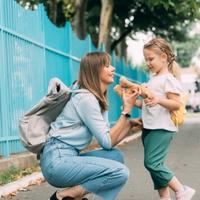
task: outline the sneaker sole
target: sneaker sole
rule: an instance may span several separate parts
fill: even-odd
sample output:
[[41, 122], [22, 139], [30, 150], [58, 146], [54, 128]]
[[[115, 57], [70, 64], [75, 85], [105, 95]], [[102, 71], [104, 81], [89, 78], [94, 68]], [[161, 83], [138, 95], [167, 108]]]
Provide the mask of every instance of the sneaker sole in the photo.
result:
[[193, 188], [191, 192], [192, 192], [190, 199], [191, 198], [195, 195], [196, 192]]

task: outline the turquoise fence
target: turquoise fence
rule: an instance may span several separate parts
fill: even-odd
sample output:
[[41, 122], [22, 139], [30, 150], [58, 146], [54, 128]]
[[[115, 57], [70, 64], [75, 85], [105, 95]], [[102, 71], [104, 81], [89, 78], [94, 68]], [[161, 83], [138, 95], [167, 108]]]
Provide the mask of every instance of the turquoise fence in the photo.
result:
[[[80, 40], [76, 37], [71, 29], [70, 24], [66, 24], [65, 28], [56, 28], [48, 19], [42, 5], [35, 11], [28, 11], [22, 8], [13, 0], [0, 0], [0, 156], [9, 157], [10, 154], [17, 153], [25, 151], [19, 140], [18, 123], [19, 118], [45, 94], [46, 94], [48, 82], [52, 77], [59, 77], [65, 84], [70, 85], [77, 77], [80, 60], [86, 53], [97, 50], [93, 45], [89, 36], [83, 41]], [[109, 96], [110, 105], [111, 109], [109, 113], [109, 118], [112, 123], [119, 117], [121, 104], [120, 99], [113, 91], [113, 86], [118, 82], [121, 75], [126, 76], [135, 81], [140, 82], [146, 81], [147, 77], [143, 72], [125, 65], [123, 61], [116, 59], [114, 55], [112, 57], [113, 64], [116, 68], [116, 72], [115, 83], [110, 87]], [[138, 116], [139, 110], [133, 109], [133, 116]]]

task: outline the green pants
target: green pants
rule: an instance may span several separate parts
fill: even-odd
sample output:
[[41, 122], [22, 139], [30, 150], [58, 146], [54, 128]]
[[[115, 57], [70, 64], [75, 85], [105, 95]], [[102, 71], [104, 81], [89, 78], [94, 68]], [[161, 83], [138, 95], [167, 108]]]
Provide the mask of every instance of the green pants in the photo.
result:
[[145, 168], [149, 171], [153, 181], [154, 185], [154, 189], [156, 189], [157, 190], [167, 186], [168, 182], [171, 180], [174, 175], [165, 165], [164, 163], [166, 159], [168, 151], [171, 141], [176, 133], [173, 132], [160, 129], [156, 130], [143, 129], [142, 136], [142, 140], [144, 148], [144, 164]]

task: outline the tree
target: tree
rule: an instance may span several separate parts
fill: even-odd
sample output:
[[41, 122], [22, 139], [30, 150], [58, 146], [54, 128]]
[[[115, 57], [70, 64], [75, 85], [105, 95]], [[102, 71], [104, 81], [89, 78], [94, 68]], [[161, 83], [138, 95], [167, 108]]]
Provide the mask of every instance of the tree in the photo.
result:
[[[200, 19], [200, 1], [194, 0], [186, 0], [182, 1], [178, 0], [137, 0], [139, 1], [131, 0], [120, 1], [118, 0], [16, 0], [26, 6], [28, 1], [30, 5], [37, 5], [42, 2], [47, 12], [49, 19], [58, 27], [65, 25], [66, 21], [72, 22], [73, 28], [80, 38], [85, 38], [85, 30], [89, 33], [95, 46], [98, 47], [104, 44], [108, 52], [115, 50], [120, 42], [124, 42], [126, 37], [134, 35], [137, 32], [146, 32], [150, 31], [157, 35], [162, 36], [168, 39], [179, 40], [183, 40], [186, 38], [188, 25], [196, 19]], [[118, 50], [122, 51], [122, 48], [118, 48]], [[78, 13], [80, 13], [78, 19], [77, 18]], [[82, 30], [83, 34], [79, 34]]]
[[72, 22], [72, 21], [76, 12], [76, 2], [73, 0], [16, 0], [21, 6], [28, 10], [28, 9], [33, 11], [36, 10], [39, 4], [43, 4], [43, 5], [48, 17], [52, 23], [59, 27], [61, 27], [65, 26], [67, 20], [68, 21]]
[[[166, 1], [156, 0], [141, 0], [135, 1], [131, 0], [121, 1], [114, 0], [113, 14], [112, 19], [112, 25], [110, 33], [111, 40], [110, 38], [111, 51], [115, 50], [117, 46], [120, 42], [124, 42], [124, 39], [128, 36], [133, 36], [137, 32], [141, 31], [146, 32], [150, 31], [157, 35], [164, 37], [169, 40], [177, 40], [181, 41], [186, 39], [188, 25], [192, 22], [197, 18], [199, 18], [199, 7], [200, 3], [194, 0], [187, 0], [183, 1], [171, 0]], [[99, 22], [99, 6], [101, 6], [98, 2], [98, 0], [88, 1], [87, 17], [88, 31], [91, 35], [94, 43], [97, 47], [98, 42]]]
[[71, 23], [72, 25], [72, 27], [76, 34], [80, 39], [85, 39], [85, 38], [87, 34], [86, 25], [85, 14], [87, 6], [87, 4], [88, 0], [75, 0], [75, 5], [76, 11], [73, 19]]
[[109, 41], [110, 37], [109, 38], [110, 34], [109, 34], [111, 29], [113, 9], [113, 0], [101, 0], [102, 7], [101, 11], [100, 22], [99, 32], [98, 47], [99, 47], [104, 44], [107, 52], [110, 52], [110, 45]]
[[191, 64], [192, 59], [195, 54], [197, 51], [199, 47], [200, 41], [200, 35], [195, 35], [194, 37], [190, 38], [185, 42], [173, 42], [173, 47], [176, 53], [177, 59], [176, 59], [178, 63], [179, 63], [181, 67], [189, 67]]

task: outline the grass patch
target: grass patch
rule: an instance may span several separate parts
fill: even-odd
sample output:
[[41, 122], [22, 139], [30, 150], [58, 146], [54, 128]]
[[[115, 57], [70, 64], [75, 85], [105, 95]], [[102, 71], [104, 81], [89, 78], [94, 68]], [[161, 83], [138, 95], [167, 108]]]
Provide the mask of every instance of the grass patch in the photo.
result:
[[15, 166], [11, 166], [10, 168], [2, 172], [0, 172], [0, 186], [4, 185], [17, 180], [27, 175], [29, 175], [33, 173], [33, 172], [40, 171], [40, 170], [39, 166], [35, 166], [30, 168], [22, 169], [16, 168]]

